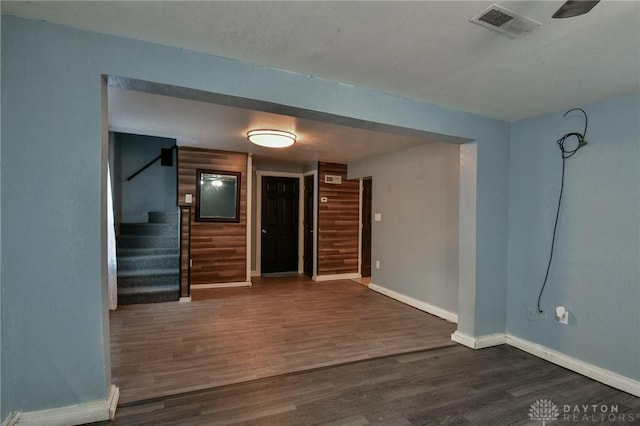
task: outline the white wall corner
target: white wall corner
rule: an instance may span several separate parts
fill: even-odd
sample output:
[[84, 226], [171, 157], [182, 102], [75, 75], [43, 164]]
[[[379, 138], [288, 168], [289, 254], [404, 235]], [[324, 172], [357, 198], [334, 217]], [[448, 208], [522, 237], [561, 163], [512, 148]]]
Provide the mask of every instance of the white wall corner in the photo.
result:
[[506, 335], [503, 333], [499, 333], [481, 336], [477, 337], [473, 337], [462, 332], [456, 330], [451, 336], [451, 340], [458, 343], [473, 349], [481, 349], [489, 347], [501, 345], [506, 343]]
[[540, 358], [568, 369], [587, 377], [638, 397], [640, 397], [640, 381], [625, 376], [572, 357], [552, 349], [524, 339], [508, 334], [506, 337], [506, 343]]
[[452, 312], [428, 303], [424, 302], [389, 289], [385, 287], [372, 283], [368, 287], [372, 290], [415, 308], [433, 315], [437, 316], [450, 322], [457, 323], [458, 319], [457, 313]]
[[78, 425], [95, 422], [111, 420], [115, 417], [115, 413], [119, 397], [119, 388], [114, 385], [110, 385], [109, 394], [105, 400], [96, 401], [52, 409], [21, 413], [16, 423], [12, 423], [17, 425], [52, 426], [61, 426]]
[[475, 344], [475, 339], [472, 337], [458, 330], [456, 330], [451, 336], [451, 340], [455, 342], [473, 349], [476, 349]]
[[4, 419], [1, 426], [10, 426], [17, 425], [19, 422], [21, 413], [19, 412], [12, 412]]

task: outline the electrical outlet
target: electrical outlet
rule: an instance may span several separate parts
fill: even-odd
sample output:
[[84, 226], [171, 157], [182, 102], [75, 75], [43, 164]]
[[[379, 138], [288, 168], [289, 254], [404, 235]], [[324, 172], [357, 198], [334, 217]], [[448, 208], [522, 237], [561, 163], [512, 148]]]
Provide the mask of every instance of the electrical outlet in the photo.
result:
[[563, 306], [557, 306], [556, 309], [556, 317], [560, 324], [568, 325], [569, 313], [567, 309]]
[[381, 264], [380, 260], [376, 260], [375, 264], [376, 268], [376, 269], [380, 269]]

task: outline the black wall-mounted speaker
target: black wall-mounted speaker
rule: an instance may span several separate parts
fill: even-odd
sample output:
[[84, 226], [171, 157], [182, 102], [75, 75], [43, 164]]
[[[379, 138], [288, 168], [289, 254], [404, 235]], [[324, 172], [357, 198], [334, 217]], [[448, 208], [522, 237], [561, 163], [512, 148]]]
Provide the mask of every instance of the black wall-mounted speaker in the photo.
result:
[[173, 165], [173, 148], [162, 148], [161, 151], [161, 165], [164, 166], [172, 167]]

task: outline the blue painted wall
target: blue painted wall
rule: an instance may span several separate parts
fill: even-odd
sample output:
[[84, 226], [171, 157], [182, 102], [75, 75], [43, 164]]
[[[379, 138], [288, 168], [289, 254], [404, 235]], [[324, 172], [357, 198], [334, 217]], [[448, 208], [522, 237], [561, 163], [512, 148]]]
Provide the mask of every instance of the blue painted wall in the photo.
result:
[[[640, 93], [584, 106], [589, 118], [588, 145], [566, 162], [565, 192], [559, 224], [554, 259], [542, 301], [547, 317], [537, 317], [534, 322], [527, 319], [527, 309], [536, 307], [538, 294], [546, 270], [560, 185], [561, 159], [556, 140], [572, 130], [582, 132], [584, 121], [581, 114], [570, 114], [563, 120], [563, 111], [514, 123], [512, 129], [510, 183], [509, 193], [508, 332], [585, 361], [635, 379], [640, 378]], [[556, 305], [565, 305], [570, 313], [569, 325], [561, 325], [554, 319]]]
[[[2, 16], [2, 163], [1, 176], [2, 258], [2, 419], [12, 410], [31, 411], [103, 399], [110, 384], [108, 326], [105, 294], [106, 282], [106, 237], [105, 216], [101, 206], [105, 206], [107, 148], [101, 145], [101, 75], [110, 74], [270, 102], [359, 119], [473, 139], [477, 144], [477, 244], [476, 284], [467, 291], [475, 293], [475, 302], [459, 307], [460, 327], [468, 332], [485, 334], [505, 331], [505, 308], [510, 124], [446, 108], [301, 75], [275, 70], [195, 52], [68, 28], [37, 21]], [[473, 295], [463, 300], [474, 301]]]
[[117, 173], [117, 191], [114, 191], [114, 209], [118, 210], [116, 227], [120, 223], [131, 223], [148, 222], [148, 211], [175, 211], [177, 204], [177, 165], [175, 151], [173, 153], [174, 165], [170, 167], [161, 165], [159, 160], [129, 181], [127, 179], [140, 168], [159, 155], [162, 148], [172, 148], [176, 143], [175, 139], [123, 133], [116, 133], [114, 142], [118, 145], [116, 159], [117, 165], [113, 168]]

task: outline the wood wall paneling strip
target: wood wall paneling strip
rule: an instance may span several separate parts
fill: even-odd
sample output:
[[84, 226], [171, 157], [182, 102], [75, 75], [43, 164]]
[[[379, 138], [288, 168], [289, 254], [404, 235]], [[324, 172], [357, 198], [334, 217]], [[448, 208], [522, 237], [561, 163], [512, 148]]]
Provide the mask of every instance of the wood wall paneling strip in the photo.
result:
[[[192, 194], [194, 198], [191, 215], [191, 257], [192, 263], [191, 284], [206, 284], [245, 280], [247, 255], [246, 244], [246, 223], [247, 187], [248, 177], [246, 167], [247, 154], [186, 147], [178, 147], [178, 203], [183, 203], [186, 194]], [[235, 223], [195, 222], [195, 214], [197, 206], [195, 198], [196, 190], [196, 172], [199, 169], [241, 172], [240, 203], [240, 221]], [[181, 275], [185, 276], [186, 259], [181, 262], [182, 268]], [[183, 240], [186, 239], [186, 233], [183, 233]], [[188, 245], [183, 241], [183, 247]]]
[[[318, 275], [328, 275], [358, 272], [359, 234], [360, 221], [359, 216], [360, 190], [359, 181], [353, 181], [347, 180], [347, 165], [321, 162], [318, 167], [319, 177], [319, 199], [326, 197], [328, 202], [319, 202], [318, 215]], [[336, 175], [342, 178], [342, 184], [325, 184], [325, 175]]]

